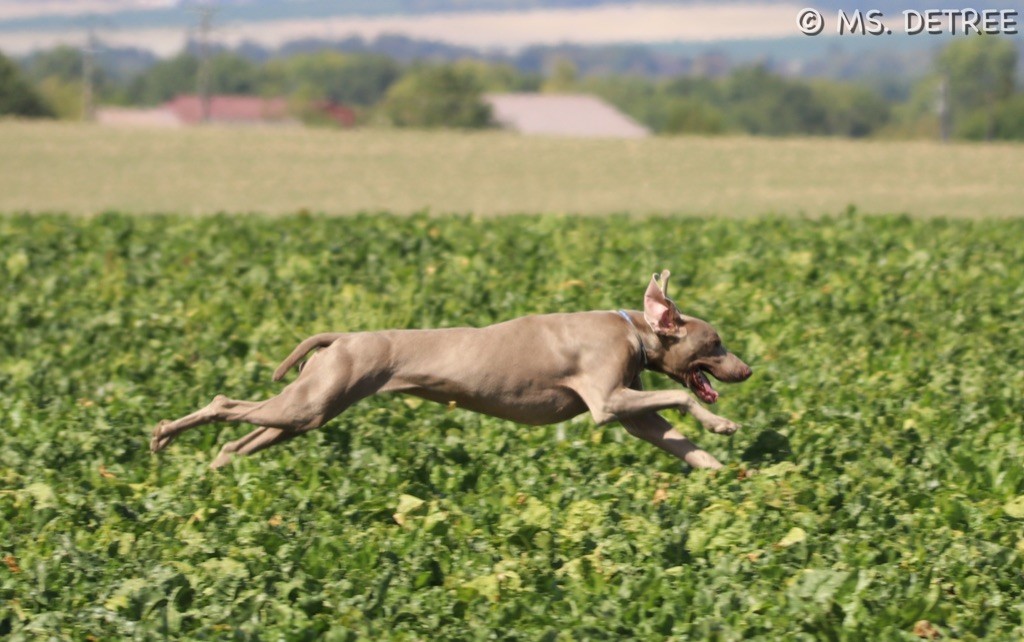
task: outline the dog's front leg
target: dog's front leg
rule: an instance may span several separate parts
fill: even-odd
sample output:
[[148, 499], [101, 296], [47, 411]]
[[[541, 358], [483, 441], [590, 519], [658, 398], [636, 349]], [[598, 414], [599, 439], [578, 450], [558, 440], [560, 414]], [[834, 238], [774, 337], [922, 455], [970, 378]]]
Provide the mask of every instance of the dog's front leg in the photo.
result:
[[716, 433], [730, 435], [736, 432], [741, 427], [734, 422], [709, 411], [687, 392], [682, 390], [643, 391], [630, 388], [621, 388], [611, 395], [601, 405], [601, 417], [598, 424], [617, 419], [621, 421], [630, 417], [664, 409], [674, 408], [692, 415], [706, 429]]
[[650, 412], [622, 418], [621, 422], [629, 433], [656, 446], [696, 468], [720, 469], [722, 465], [718, 460], [695, 444], [680, 433], [665, 419], [655, 412]]

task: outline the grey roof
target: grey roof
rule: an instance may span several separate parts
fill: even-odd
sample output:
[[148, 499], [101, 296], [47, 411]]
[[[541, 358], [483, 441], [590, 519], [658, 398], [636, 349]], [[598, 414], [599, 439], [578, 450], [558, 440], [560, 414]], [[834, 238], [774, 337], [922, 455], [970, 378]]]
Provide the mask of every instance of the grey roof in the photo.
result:
[[581, 94], [510, 93], [506, 94], [485, 94], [484, 101], [491, 106], [493, 118], [502, 127], [527, 135], [543, 135], [577, 137], [638, 138], [649, 136], [649, 130], [597, 97]]

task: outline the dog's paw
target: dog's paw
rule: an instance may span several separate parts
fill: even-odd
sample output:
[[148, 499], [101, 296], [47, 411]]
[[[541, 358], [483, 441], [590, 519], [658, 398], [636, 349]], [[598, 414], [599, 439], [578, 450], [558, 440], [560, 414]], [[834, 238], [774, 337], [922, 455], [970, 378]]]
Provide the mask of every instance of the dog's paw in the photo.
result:
[[717, 420], [706, 426], [711, 432], [724, 435], [731, 435], [738, 431], [741, 427], [740, 425], [730, 420], [723, 418], [718, 418]]
[[230, 464], [233, 454], [230, 452], [226, 452], [222, 449], [215, 459], [210, 463], [210, 469], [216, 470]]
[[167, 420], [163, 420], [155, 427], [151, 434], [150, 448], [153, 453], [161, 451], [169, 445], [173, 439], [173, 436], [164, 434], [164, 428], [172, 422]]

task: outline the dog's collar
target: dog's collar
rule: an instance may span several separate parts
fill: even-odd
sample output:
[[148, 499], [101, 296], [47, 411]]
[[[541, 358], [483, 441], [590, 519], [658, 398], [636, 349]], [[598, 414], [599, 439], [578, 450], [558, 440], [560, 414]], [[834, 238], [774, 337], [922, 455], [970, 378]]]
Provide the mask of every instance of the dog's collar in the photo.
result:
[[616, 312], [621, 316], [622, 316], [634, 331], [635, 334], [638, 341], [640, 361], [643, 368], [646, 368], [648, 364], [648, 358], [646, 349], [641, 335], [639, 331], [636, 327], [631, 318], [625, 310], [620, 309]]

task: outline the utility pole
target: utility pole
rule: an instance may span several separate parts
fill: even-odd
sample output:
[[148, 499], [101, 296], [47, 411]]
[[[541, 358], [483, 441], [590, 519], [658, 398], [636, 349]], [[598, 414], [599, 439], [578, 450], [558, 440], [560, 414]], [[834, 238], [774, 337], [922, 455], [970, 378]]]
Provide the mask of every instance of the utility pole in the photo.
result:
[[91, 123], [95, 118], [95, 100], [94, 96], [95, 68], [95, 56], [97, 48], [97, 40], [94, 27], [90, 25], [88, 29], [86, 43], [82, 50], [82, 121]]
[[199, 21], [197, 33], [198, 62], [197, 79], [197, 94], [200, 102], [201, 122], [206, 123], [210, 117], [210, 109], [211, 97], [209, 60], [210, 48], [210, 37], [213, 27], [213, 22], [217, 12], [215, 7], [206, 5], [197, 8]]
[[950, 93], [950, 79], [948, 73], [943, 73], [939, 84], [936, 109], [938, 115], [940, 128], [940, 137], [943, 142], [947, 142], [951, 134], [951, 116]]

